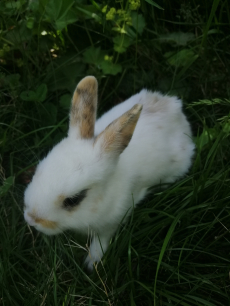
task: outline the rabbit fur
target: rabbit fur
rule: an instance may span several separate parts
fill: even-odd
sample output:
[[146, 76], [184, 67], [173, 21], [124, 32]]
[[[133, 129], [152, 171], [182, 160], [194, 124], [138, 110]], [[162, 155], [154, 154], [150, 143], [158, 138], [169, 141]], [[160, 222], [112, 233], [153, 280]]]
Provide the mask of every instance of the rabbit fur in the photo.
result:
[[157, 92], [152, 92], [144, 89], [124, 102], [114, 107], [95, 122], [97, 105], [97, 81], [93, 76], [83, 78], [77, 86], [73, 96], [70, 117], [68, 136], [58, 143], [38, 165], [32, 180], [25, 191], [24, 200], [25, 205], [24, 216], [29, 225], [48, 235], [58, 234], [68, 229], [76, 230], [85, 233], [94, 232], [85, 262], [91, 271], [94, 263], [100, 261], [107, 248], [112, 236], [125, 216], [129, 215], [131, 208], [144, 198], [148, 192], [149, 187], [162, 183], [171, 183], [182, 177], [189, 170], [194, 150], [194, 145], [191, 139], [191, 128], [182, 110], [182, 102], [176, 97], [165, 96]]

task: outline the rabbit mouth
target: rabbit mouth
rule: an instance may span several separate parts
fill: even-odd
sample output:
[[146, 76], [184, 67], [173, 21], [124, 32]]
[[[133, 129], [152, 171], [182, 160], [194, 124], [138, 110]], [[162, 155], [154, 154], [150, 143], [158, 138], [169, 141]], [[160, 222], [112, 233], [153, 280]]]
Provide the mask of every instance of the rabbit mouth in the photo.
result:
[[27, 213], [25, 210], [24, 215], [24, 217], [26, 221], [30, 226], [34, 226], [37, 229], [41, 231], [43, 231], [40, 229], [43, 229], [54, 230], [54, 231], [58, 229], [58, 225], [57, 222], [41, 218], [40, 218], [35, 215], [31, 213]]

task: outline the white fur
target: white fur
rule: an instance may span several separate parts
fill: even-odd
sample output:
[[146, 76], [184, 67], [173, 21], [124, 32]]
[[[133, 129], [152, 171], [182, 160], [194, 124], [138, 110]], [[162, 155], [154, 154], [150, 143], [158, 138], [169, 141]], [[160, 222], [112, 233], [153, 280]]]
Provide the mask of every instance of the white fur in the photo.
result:
[[[139, 93], [133, 96], [121, 104], [116, 106], [96, 121], [95, 130], [95, 135], [99, 134], [113, 121], [136, 104], [143, 104], [143, 108], [132, 138], [127, 148], [117, 157], [112, 154], [101, 152], [101, 146], [96, 142], [94, 146], [94, 139], [86, 140], [76, 139], [73, 130], [69, 131], [69, 136], [56, 145], [44, 160], [40, 162], [32, 181], [25, 192], [25, 210], [24, 215], [27, 222], [46, 234], [56, 234], [67, 229], [78, 230], [87, 234], [90, 230], [95, 233], [86, 262], [91, 270], [94, 263], [100, 260], [107, 248], [111, 237], [127, 212], [134, 205], [144, 198], [147, 193], [148, 188], [161, 183], [171, 183], [183, 176], [188, 170], [191, 164], [191, 160], [194, 150], [194, 145], [191, 139], [191, 131], [190, 126], [182, 111], [182, 102], [175, 97], [164, 96], [158, 92], [153, 93], [144, 89]], [[72, 212], [62, 208], [62, 201], [58, 198], [61, 194], [67, 197], [72, 196], [84, 189], [88, 189], [87, 196]], [[29, 218], [28, 213], [35, 213], [40, 218], [56, 222], [58, 227], [53, 229], [44, 228]]]

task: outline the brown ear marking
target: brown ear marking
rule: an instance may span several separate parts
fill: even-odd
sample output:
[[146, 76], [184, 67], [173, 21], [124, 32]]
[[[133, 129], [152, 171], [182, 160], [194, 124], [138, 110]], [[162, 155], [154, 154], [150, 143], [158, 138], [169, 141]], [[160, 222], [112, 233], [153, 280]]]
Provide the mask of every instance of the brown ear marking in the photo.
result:
[[96, 116], [97, 98], [97, 94], [98, 84], [96, 78], [92, 76], [87, 76], [80, 81], [77, 86], [73, 95], [71, 108], [70, 115], [70, 128], [77, 126], [79, 130], [79, 136], [84, 139], [88, 139], [94, 137], [94, 128]]
[[117, 119], [113, 121], [110, 125], [107, 126], [105, 130], [98, 135], [95, 141], [95, 144], [99, 139], [103, 139], [102, 144], [103, 151], [106, 152], [117, 151], [120, 155], [128, 145], [131, 139], [138, 120], [143, 106], [140, 104], [135, 104], [132, 108]]

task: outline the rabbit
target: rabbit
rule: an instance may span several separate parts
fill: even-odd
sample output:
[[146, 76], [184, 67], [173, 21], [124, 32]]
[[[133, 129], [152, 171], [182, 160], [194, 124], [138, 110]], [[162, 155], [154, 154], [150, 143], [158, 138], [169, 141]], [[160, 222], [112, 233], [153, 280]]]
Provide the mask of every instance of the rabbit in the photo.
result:
[[128, 216], [134, 207], [148, 194], [150, 187], [159, 184], [172, 183], [185, 175], [191, 166], [194, 147], [190, 125], [182, 111], [182, 102], [176, 97], [172, 97], [143, 89], [122, 103], [114, 107], [96, 121], [97, 99], [98, 84], [96, 78], [88, 75], [79, 82], [74, 92], [70, 112], [70, 118], [68, 136], [59, 142], [38, 165], [32, 180], [26, 188], [24, 196], [24, 217], [29, 225], [48, 235], [58, 234], [68, 229], [79, 231], [86, 234], [90, 232], [94, 233], [85, 262], [89, 270], [93, 270], [94, 264], [100, 261], [109, 244], [111, 238], [119, 226]]

